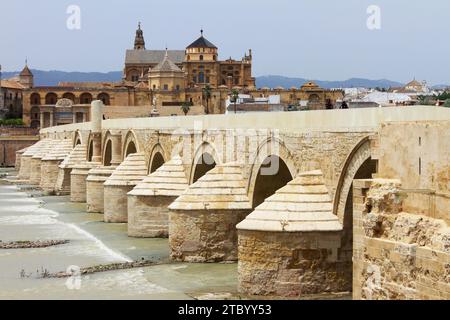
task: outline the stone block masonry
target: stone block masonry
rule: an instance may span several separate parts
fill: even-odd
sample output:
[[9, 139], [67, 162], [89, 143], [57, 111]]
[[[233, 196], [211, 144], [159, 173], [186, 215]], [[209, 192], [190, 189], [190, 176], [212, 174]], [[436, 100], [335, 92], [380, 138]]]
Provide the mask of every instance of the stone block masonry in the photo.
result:
[[136, 153], [134, 154], [130, 154], [125, 160], [112, 174], [106, 181], [104, 184], [104, 221], [110, 223], [128, 223], [128, 205], [127, 194], [140, 182], [146, 177], [148, 168], [146, 162], [144, 153]]
[[354, 193], [355, 197], [354, 220], [354, 287], [353, 291], [354, 299], [378, 300], [383, 299], [450, 299], [450, 229], [444, 220], [435, 219], [419, 214], [407, 213], [403, 211], [403, 203], [405, 195], [401, 191], [401, 185], [399, 180], [388, 180], [376, 179], [372, 180], [355, 181]]
[[351, 291], [351, 262], [347, 259], [342, 259], [340, 253], [343, 227], [338, 220], [337, 216], [332, 213], [332, 202], [324, 183], [322, 171], [300, 173], [295, 179], [279, 190], [251, 213], [244, 221], [237, 225], [239, 237], [239, 263], [238, 267], [239, 281], [239, 292], [251, 295], [298, 297], [309, 294], [337, 293]]

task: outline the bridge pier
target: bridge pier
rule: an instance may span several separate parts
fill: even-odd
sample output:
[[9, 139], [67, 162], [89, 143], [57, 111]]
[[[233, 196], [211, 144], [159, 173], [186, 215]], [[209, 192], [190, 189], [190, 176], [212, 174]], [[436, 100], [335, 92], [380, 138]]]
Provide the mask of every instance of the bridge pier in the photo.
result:
[[320, 171], [314, 171], [301, 174], [286, 186], [277, 191], [275, 195], [271, 196], [242, 222], [237, 226], [239, 235], [239, 291], [243, 294], [291, 297], [296, 297], [308, 294], [313, 294], [351, 291], [351, 264], [347, 266], [345, 261], [340, 261], [339, 252], [341, 244], [342, 228], [337, 216], [332, 214], [332, 202]]
[[107, 180], [117, 168], [117, 166], [99, 166], [101, 167], [91, 169], [88, 173], [88, 176], [86, 180], [86, 193], [87, 213], [104, 213], [104, 184]]
[[71, 173], [73, 168], [77, 165], [81, 163], [86, 161], [87, 153], [86, 151], [87, 147], [86, 145], [78, 144], [70, 153], [64, 160], [60, 165], [59, 168], [58, 176], [55, 189], [57, 195], [70, 195], [71, 191]]
[[42, 161], [43, 157], [52, 151], [55, 146], [57, 142], [57, 140], [48, 140], [48, 142], [41, 147], [39, 149], [33, 156], [31, 160], [30, 167], [30, 184], [35, 185], [40, 185], [41, 181], [41, 177]]
[[130, 154], [125, 160], [112, 174], [106, 181], [104, 184], [104, 221], [110, 223], [128, 223], [128, 211], [127, 194], [141, 181], [147, 176], [147, 167], [144, 153], [136, 153], [134, 154]]
[[154, 238], [167, 238], [169, 235], [169, 205], [175, 201], [189, 186], [182, 160], [180, 157], [175, 157], [166, 163], [156, 171], [137, 184], [135, 188], [128, 194], [128, 235], [131, 237]]
[[236, 225], [244, 219], [251, 211], [251, 206], [247, 195], [245, 179], [242, 174], [242, 169], [240, 164], [231, 164], [218, 165], [186, 190], [175, 202], [170, 205], [169, 239], [171, 251], [171, 258], [176, 261], [193, 262], [197, 263], [206, 262], [237, 261], [237, 236]]
[[16, 154], [15, 169], [18, 173], [20, 171], [21, 159], [22, 155], [27, 151], [29, 147], [22, 149], [17, 151]]
[[71, 172], [71, 177], [70, 181], [71, 185], [70, 189], [71, 191], [71, 202], [80, 203], [85, 203], [87, 200], [87, 193], [86, 180], [91, 169], [99, 167], [102, 164], [91, 162], [84, 162], [74, 166]]
[[26, 181], [30, 179], [31, 171], [31, 160], [34, 155], [42, 146], [48, 142], [47, 138], [39, 141], [35, 144], [29, 147], [24, 153], [21, 158], [21, 162], [19, 174], [19, 179], [22, 180]]
[[58, 178], [59, 172], [59, 166], [64, 159], [69, 155], [72, 150], [72, 141], [69, 139], [64, 139], [56, 143], [51, 151], [46, 155], [42, 158], [41, 167], [41, 177], [40, 188], [44, 190], [44, 192], [51, 194], [55, 193], [56, 189], [56, 183]]

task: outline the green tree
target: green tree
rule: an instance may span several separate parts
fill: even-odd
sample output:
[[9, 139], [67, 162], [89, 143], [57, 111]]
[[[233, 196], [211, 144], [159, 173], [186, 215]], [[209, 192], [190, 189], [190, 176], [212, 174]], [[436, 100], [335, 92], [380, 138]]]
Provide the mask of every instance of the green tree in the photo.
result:
[[187, 116], [187, 115], [190, 111], [191, 107], [191, 103], [187, 101], [186, 101], [182, 104], [181, 108], [182, 112]]
[[233, 89], [231, 93], [231, 102], [235, 103], [234, 104], [234, 112], [236, 115], [237, 111], [237, 103], [239, 96], [239, 91], [237, 89]]
[[443, 106], [449, 108], [450, 108], [450, 99], [447, 99], [444, 104]]
[[210, 86], [211, 85], [206, 85], [203, 89], [203, 97], [206, 101], [206, 103], [205, 114], [209, 114], [209, 103], [211, 96], [212, 90]]

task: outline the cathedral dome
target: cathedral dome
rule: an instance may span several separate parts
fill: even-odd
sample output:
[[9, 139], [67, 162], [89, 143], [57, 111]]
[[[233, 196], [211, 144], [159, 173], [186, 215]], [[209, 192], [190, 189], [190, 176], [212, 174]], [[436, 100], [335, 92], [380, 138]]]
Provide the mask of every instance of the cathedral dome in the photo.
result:
[[206, 48], [217, 49], [217, 47], [209, 41], [203, 36], [203, 30], [201, 30], [201, 36], [195, 41], [187, 47], [187, 49], [198, 48]]

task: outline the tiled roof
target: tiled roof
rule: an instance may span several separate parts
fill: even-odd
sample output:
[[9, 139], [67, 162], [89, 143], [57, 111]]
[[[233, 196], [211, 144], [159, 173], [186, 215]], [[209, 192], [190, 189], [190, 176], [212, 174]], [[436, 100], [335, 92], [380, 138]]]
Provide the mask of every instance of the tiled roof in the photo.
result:
[[27, 64], [22, 71], [21, 70], [20, 76], [33, 76], [32, 72], [31, 71], [28, 67]]
[[[126, 59], [125, 64], [157, 64], [164, 60], [165, 55], [166, 51], [164, 50], [126, 50]], [[185, 56], [185, 51], [181, 50], [168, 50], [169, 59], [174, 63], [179, 64], [183, 63]]]
[[149, 71], [151, 72], [181, 72], [181, 70], [176, 64], [171, 61], [167, 52], [163, 60], [156, 66]]
[[1, 86], [2, 88], [15, 89], [20, 90], [24, 89], [24, 86], [18, 82], [17, 81], [5, 80], [1, 80]]
[[210, 48], [217, 49], [217, 47], [205, 38], [202, 36], [199, 38], [186, 48]]

